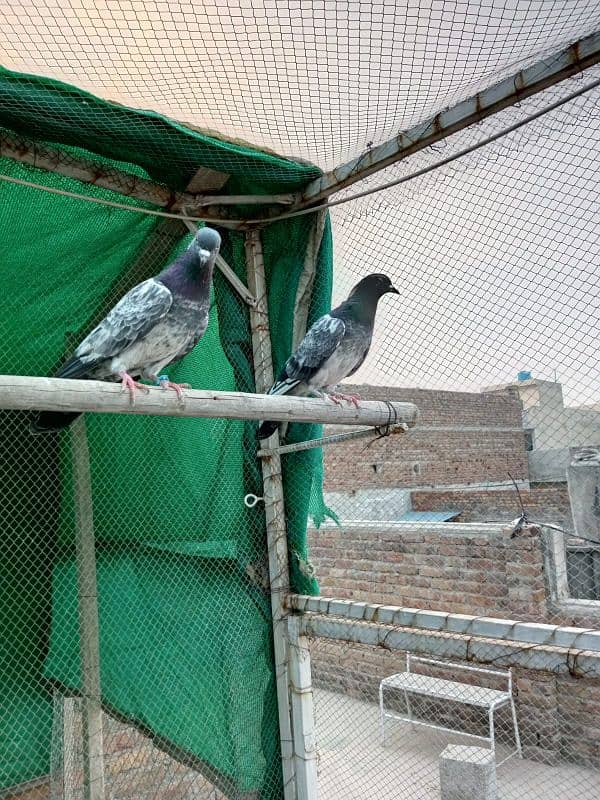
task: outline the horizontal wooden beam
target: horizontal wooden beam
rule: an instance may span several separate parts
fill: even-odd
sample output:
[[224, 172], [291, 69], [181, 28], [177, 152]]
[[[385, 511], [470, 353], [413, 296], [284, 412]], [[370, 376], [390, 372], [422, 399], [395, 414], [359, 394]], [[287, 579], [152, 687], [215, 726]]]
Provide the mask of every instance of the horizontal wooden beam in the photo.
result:
[[409, 426], [416, 425], [419, 410], [412, 403], [402, 402], [365, 401], [357, 408], [350, 404], [337, 405], [330, 401], [321, 399], [199, 390], [186, 390], [183, 404], [178, 402], [175, 392], [148, 385], [148, 392], [136, 391], [135, 404], [131, 404], [128, 393], [124, 393], [119, 383], [10, 375], [0, 375], [0, 409], [90, 412], [253, 420], [267, 419], [277, 421], [382, 426], [391, 422], [403, 422]]
[[236, 213], [228, 207], [238, 205], [258, 205], [270, 207], [270, 213], [281, 212], [281, 206], [290, 206], [296, 199], [296, 195], [290, 194], [262, 195], [223, 195], [174, 191], [167, 186], [101, 163], [72, 154], [56, 146], [33, 140], [11, 132], [1, 132], [0, 137], [0, 156], [29, 165], [76, 180], [84, 184], [97, 186], [140, 201], [150, 203], [171, 212], [184, 212], [207, 220], [227, 218]]

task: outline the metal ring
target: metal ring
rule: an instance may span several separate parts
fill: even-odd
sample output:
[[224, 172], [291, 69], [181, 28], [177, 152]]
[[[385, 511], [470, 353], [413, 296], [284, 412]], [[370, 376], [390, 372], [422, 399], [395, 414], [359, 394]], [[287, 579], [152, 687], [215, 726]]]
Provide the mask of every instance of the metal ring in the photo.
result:
[[257, 496], [253, 494], [249, 493], [244, 498], [244, 503], [248, 508], [252, 508], [256, 506], [258, 502], [263, 501], [264, 498]]

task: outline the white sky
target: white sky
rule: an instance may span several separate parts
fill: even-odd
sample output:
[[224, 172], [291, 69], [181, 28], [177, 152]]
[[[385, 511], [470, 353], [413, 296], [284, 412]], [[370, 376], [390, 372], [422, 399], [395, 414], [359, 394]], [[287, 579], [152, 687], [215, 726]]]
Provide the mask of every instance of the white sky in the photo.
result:
[[[443, 108], [600, 28], [600, 0], [420, 0], [389, 1], [213, 0], [202, 2], [163, 0], [0, 0], [0, 63], [9, 68], [62, 79], [101, 96], [244, 139], [329, 168], [363, 152], [368, 142], [379, 143]], [[477, 390], [481, 385], [512, 380], [523, 367], [546, 379], [557, 373], [570, 403], [600, 401], [598, 281], [598, 92], [582, 102], [581, 118], [558, 115], [547, 138], [511, 137], [509, 153], [506, 144], [398, 189], [334, 210], [337, 298], [368, 271], [387, 271], [399, 285], [403, 297], [383, 299], [375, 348], [357, 379], [412, 385]], [[376, 183], [437, 157], [426, 152], [372, 180]], [[460, 142], [475, 141], [471, 131]]]

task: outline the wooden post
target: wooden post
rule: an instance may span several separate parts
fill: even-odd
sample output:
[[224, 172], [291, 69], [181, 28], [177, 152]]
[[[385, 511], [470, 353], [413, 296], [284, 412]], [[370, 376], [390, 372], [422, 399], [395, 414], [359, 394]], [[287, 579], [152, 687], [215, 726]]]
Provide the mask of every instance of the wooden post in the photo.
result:
[[[297, 800], [293, 750], [288, 671], [289, 658], [285, 611], [285, 597], [289, 592], [289, 580], [286, 526], [280, 455], [275, 452], [261, 460], [263, 479], [263, 491], [266, 521], [276, 680], [284, 792], [284, 800]], [[266, 284], [259, 230], [251, 230], [246, 235], [246, 259], [249, 290], [256, 299], [256, 305], [250, 309], [256, 392], [266, 392], [273, 382], [273, 371]], [[276, 431], [268, 441], [270, 448], [279, 445], [279, 437]]]
[[105, 800], [103, 743], [100, 670], [99, 626], [92, 496], [89, 454], [84, 416], [72, 423], [72, 447], [75, 515], [76, 521], [76, 545], [81, 667], [84, 792], [84, 800]]
[[308, 638], [300, 633], [300, 616], [288, 616], [288, 634], [290, 646], [290, 678], [295, 767], [298, 800], [318, 800], [319, 795], [318, 780], [316, 729], [314, 717], [311, 662]]

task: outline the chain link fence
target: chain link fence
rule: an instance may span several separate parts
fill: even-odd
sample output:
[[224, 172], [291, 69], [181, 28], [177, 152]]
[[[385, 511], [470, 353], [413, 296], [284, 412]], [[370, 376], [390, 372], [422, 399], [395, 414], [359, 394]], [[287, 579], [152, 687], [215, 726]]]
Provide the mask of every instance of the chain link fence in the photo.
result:
[[[416, 427], [324, 447], [325, 509], [321, 503], [319, 451], [283, 454], [286, 523], [293, 590], [322, 594], [354, 605], [297, 606], [311, 661], [320, 800], [431, 798], [438, 800], [590, 800], [600, 793], [600, 528], [598, 506], [600, 430], [598, 147], [598, 67], [593, 67], [368, 177], [332, 210], [334, 304], [368, 272], [386, 272], [402, 294], [381, 301], [371, 354], [346, 389], [365, 398], [414, 402], [421, 414]], [[179, 217], [200, 191], [275, 197], [281, 215], [307, 183], [347, 159], [367, 160], [375, 145], [599, 29], [599, 3], [268, 3], [156, 4], [87, 2], [18, 4], [0, 0], [4, 36], [0, 58], [8, 69], [0, 72], [0, 177], [8, 188], [0, 216], [6, 311], [0, 326], [2, 372], [48, 376], [129, 287], [160, 270], [190, 240]], [[100, 653], [103, 800], [266, 800], [290, 791], [282, 779], [263, 494], [253, 422], [88, 414]], [[81, 800], [89, 770], [81, 678], [75, 531], [81, 490], [72, 474], [71, 434], [31, 439], [26, 413], [2, 410], [0, 472], [4, 515], [0, 555], [3, 607], [0, 625], [0, 798]], [[274, 366], [280, 368], [306, 327], [330, 306], [330, 229], [324, 213], [279, 221], [263, 229]], [[215, 273], [209, 330], [198, 348], [169, 376], [206, 389], [254, 391], [254, 365], [248, 307], [223, 274]], [[247, 280], [243, 236], [230, 221], [256, 207], [237, 206], [211, 208], [204, 213], [223, 224], [223, 255], [240, 280]], [[295, 424], [286, 434], [291, 443], [320, 433]], [[116, 108], [57, 79], [125, 105]], [[252, 150], [235, 136], [284, 154]], [[306, 533], [309, 500], [316, 522]]]

